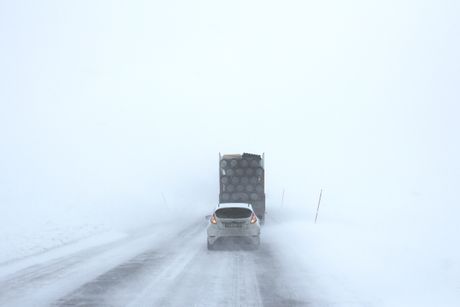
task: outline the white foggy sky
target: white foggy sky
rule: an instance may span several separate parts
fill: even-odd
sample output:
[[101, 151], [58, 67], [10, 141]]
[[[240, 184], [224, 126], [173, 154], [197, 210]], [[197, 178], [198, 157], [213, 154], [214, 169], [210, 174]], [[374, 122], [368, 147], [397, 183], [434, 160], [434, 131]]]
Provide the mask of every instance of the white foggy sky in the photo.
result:
[[0, 201], [3, 206], [62, 206], [80, 204], [124, 203], [157, 204], [161, 190], [174, 197], [210, 202], [217, 201], [217, 153], [265, 152], [267, 157], [267, 191], [272, 202], [277, 202], [284, 187], [291, 196], [290, 201], [306, 202], [316, 197], [320, 187], [327, 189], [330, 202], [368, 206], [369, 197], [377, 198], [375, 207], [412, 197], [433, 200], [434, 195], [451, 196], [449, 206], [454, 206], [459, 176], [458, 116], [460, 55], [460, 9], [458, 1], [64, 1], [0, 1]]

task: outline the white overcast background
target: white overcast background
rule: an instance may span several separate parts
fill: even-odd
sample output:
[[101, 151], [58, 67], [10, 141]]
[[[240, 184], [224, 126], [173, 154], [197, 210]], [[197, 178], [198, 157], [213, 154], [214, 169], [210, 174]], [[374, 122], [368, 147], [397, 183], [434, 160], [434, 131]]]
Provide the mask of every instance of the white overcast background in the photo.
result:
[[460, 35], [460, 3], [456, 1], [83, 1], [4, 1], [0, 2], [0, 203], [3, 219], [10, 221], [32, 215], [60, 216], [78, 211], [93, 215], [133, 217], [169, 206], [179, 208], [214, 205], [218, 198], [218, 153], [265, 153], [268, 209], [281, 205], [281, 193], [285, 190], [284, 206], [306, 214], [313, 214], [320, 189], [324, 189], [324, 216], [391, 225], [394, 219], [411, 222], [418, 221], [438, 230], [448, 224], [450, 231], [458, 231], [460, 165], [459, 161]]

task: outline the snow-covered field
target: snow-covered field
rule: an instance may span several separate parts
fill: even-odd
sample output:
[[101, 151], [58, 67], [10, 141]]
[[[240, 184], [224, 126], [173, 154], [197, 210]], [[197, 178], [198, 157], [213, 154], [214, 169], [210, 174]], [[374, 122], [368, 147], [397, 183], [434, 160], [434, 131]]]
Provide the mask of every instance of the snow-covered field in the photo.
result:
[[421, 223], [414, 222], [409, 216], [404, 222], [392, 221], [370, 223], [365, 221], [346, 221], [332, 217], [320, 215], [318, 223], [314, 224], [314, 216], [306, 214], [299, 218], [299, 213], [285, 208], [272, 210], [272, 215], [276, 216], [274, 223], [265, 229], [265, 236], [269, 238], [283, 261], [283, 265], [297, 282], [295, 287], [304, 288], [318, 305], [327, 302], [334, 306], [458, 306], [460, 302], [460, 250], [456, 244], [459, 227], [452, 218], [449, 224], [445, 222], [435, 225], [432, 221], [426, 220]]

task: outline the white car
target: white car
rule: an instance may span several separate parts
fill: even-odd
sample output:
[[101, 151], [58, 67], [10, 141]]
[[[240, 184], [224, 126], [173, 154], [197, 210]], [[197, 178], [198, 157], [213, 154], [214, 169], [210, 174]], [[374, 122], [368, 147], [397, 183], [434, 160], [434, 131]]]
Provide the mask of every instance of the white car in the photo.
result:
[[207, 246], [209, 250], [212, 250], [217, 241], [232, 240], [236, 238], [251, 244], [256, 248], [260, 245], [260, 226], [259, 221], [250, 204], [246, 203], [220, 203], [211, 216], [207, 229]]

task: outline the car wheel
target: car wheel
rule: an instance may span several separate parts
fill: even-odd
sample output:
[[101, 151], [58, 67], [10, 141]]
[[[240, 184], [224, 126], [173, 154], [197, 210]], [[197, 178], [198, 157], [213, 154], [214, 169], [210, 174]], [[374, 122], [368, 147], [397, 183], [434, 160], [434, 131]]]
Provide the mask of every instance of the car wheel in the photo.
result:
[[210, 250], [214, 250], [214, 244], [210, 244], [208, 240], [207, 243], [207, 249]]

